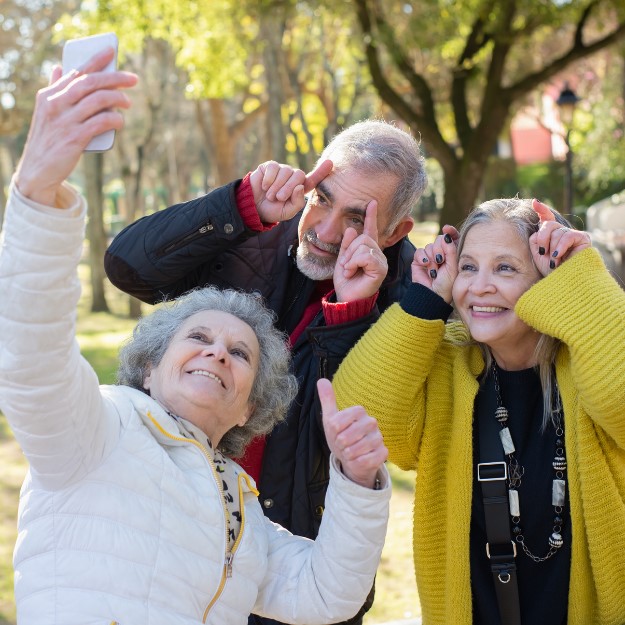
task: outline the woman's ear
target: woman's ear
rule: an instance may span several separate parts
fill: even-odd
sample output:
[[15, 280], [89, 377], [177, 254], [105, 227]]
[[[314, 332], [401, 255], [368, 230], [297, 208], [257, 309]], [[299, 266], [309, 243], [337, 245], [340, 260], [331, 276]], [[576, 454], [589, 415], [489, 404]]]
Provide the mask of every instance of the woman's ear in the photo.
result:
[[145, 373], [142, 385], [145, 390], [148, 391], [150, 390], [151, 382], [151, 373], [152, 371], [151, 366], [148, 366]]
[[240, 420], [237, 424], [239, 427], [243, 427], [248, 421], [253, 414], [255, 409], [255, 408], [254, 404], [248, 403], [247, 409], [246, 411]]

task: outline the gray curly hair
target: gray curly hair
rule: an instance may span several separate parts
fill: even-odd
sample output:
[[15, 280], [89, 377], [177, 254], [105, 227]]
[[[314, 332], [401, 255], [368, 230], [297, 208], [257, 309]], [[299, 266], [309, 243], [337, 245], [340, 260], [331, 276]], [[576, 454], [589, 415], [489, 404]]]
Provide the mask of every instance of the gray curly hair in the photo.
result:
[[[459, 257], [465, 244], [467, 234], [475, 225], [503, 221], [514, 227], [520, 239], [529, 245], [530, 236], [539, 230], [540, 224], [539, 216], [532, 207], [532, 200], [515, 197], [495, 199], [484, 202], [472, 210], [460, 228], [457, 251]], [[542, 334], [538, 342], [535, 353], [537, 361], [537, 366], [543, 391], [543, 429], [552, 417], [552, 397], [556, 383], [553, 368], [560, 341], [552, 336]], [[492, 364], [492, 355], [487, 346], [474, 340], [479, 347], [485, 362], [483, 375], [484, 380]], [[556, 210], [551, 208], [556, 220], [565, 227], [572, 228], [571, 223]]]
[[401, 220], [410, 215], [413, 208], [423, 193], [427, 185], [427, 176], [425, 168], [425, 160], [421, 152], [419, 144], [413, 136], [389, 122], [377, 119], [368, 119], [356, 123], [337, 134], [324, 149], [317, 163], [331, 158], [335, 169], [353, 168], [364, 174], [391, 174], [399, 178], [389, 209], [390, 218], [386, 233], [392, 233]]
[[145, 378], [152, 367], [158, 366], [168, 348], [172, 338], [185, 320], [200, 311], [213, 310], [230, 313], [248, 324], [256, 334], [260, 348], [259, 366], [249, 399], [255, 409], [245, 425], [234, 427], [223, 436], [219, 444], [219, 449], [228, 456], [237, 457], [243, 454], [246, 446], [257, 436], [266, 434], [285, 417], [286, 412], [297, 391], [297, 382], [295, 377], [288, 372], [290, 356], [285, 335], [275, 328], [273, 315], [256, 296], [232, 290], [220, 290], [214, 287], [194, 289], [176, 301], [166, 303], [138, 322], [131, 337], [120, 349], [116, 384], [125, 385], [146, 392], [143, 386]]

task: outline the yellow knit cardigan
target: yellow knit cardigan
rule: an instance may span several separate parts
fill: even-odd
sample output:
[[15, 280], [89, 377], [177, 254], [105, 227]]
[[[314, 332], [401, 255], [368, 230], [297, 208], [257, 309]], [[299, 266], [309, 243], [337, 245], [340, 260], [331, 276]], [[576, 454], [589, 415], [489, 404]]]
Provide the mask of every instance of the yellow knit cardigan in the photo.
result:
[[[472, 486], [472, 421], [474, 401], [484, 363], [478, 348], [457, 345], [467, 331], [459, 322], [426, 321], [407, 314], [397, 304], [391, 307], [348, 354], [333, 381], [340, 409], [358, 403], [377, 418], [392, 461], [404, 470], [416, 469], [413, 542], [415, 571], [425, 625], [471, 625], [472, 617], [469, 545]], [[568, 613], [568, 625], [623, 625], [625, 621], [625, 294], [606, 270], [597, 251], [589, 248], [570, 259], [523, 294], [515, 308], [519, 317], [540, 332], [557, 337], [564, 342], [557, 356], [556, 373], [564, 407], [567, 470], [573, 538]]]

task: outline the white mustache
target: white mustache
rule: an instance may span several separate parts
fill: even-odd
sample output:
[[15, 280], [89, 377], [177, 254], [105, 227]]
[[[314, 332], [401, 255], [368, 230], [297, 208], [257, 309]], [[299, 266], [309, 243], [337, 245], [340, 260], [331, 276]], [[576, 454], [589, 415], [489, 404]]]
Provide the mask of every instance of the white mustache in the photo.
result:
[[319, 240], [313, 228], [305, 233], [304, 238], [309, 242], [313, 244], [320, 249], [338, 256], [340, 249], [340, 245], [337, 244], [325, 243]]

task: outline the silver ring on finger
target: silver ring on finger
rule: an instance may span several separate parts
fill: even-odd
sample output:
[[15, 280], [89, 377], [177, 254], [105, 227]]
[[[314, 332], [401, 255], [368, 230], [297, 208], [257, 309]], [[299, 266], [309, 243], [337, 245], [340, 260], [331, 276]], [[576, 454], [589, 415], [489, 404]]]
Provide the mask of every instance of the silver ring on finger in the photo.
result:
[[370, 255], [374, 255], [374, 250], [373, 248], [369, 248], [370, 250]]

